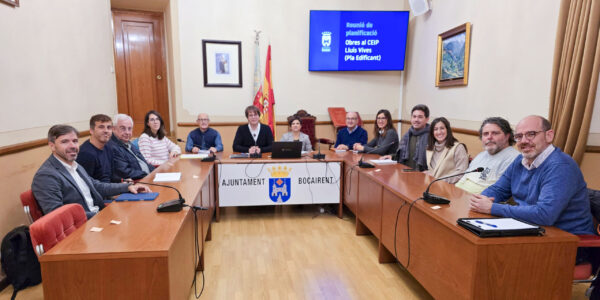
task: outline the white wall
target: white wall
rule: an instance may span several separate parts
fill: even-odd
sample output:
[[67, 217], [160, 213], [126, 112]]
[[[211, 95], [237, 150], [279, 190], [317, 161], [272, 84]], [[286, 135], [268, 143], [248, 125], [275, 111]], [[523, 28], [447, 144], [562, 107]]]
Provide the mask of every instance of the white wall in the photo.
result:
[[[181, 87], [176, 87], [177, 122], [189, 122], [195, 120], [197, 112], [208, 112], [213, 121], [244, 121], [243, 111], [246, 106], [251, 104], [253, 99], [254, 45], [254, 29], [261, 30], [261, 60], [263, 73], [268, 42], [272, 44], [272, 75], [276, 104], [276, 120], [282, 120], [302, 107], [321, 120], [329, 120], [327, 106], [343, 106], [348, 109], [360, 111], [363, 115], [372, 117], [379, 108], [387, 108], [397, 114], [402, 82], [401, 72], [308, 72], [308, 47], [309, 11], [313, 9], [352, 10], [405, 10], [403, 1], [391, 0], [376, 0], [372, 1], [352, 0], [319, 1], [315, 0], [301, 1], [256, 0], [240, 1], [227, 0], [216, 1], [171, 0], [170, 8], [177, 6], [177, 16], [171, 11], [171, 19], [178, 24], [179, 31], [172, 33], [174, 40], [179, 39], [178, 51], [173, 51], [174, 69], [180, 68], [180, 74], [175, 70], [174, 78], [180, 77]], [[243, 88], [204, 88], [203, 83], [202, 39], [242, 41]]]
[[[419, 103], [426, 103], [430, 108], [432, 117], [444, 116], [451, 120], [453, 126], [478, 130], [481, 121], [488, 116], [502, 116], [514, 124], [523, 117], [530, 114], [548, 115], [550, 89], [555, 39], [560, 0], [480, 0], [476, 1], [456, 0], [454, 1], [432, 1], [432, 11], [424, 15], [412, 18], [409, 27], [409, 50], [405, 75], [403, 116], [408, 119], [411, 107]], [[472, 22], [471, 54], [468, 86], [441, 88], [435, 87], [437, 36], [441, 33], [466, 22]]]
[[77, 0], [49, 1], [28, 1], [20, 1], [20, 7], [14, 8], [0, 3], [0, 95], [1, 106], [0, 115], [0, 146], [8, 145], [42, 138], [46, 136], [49, 126], [59, 123], [69, 123], [82, 130], [89, 129], [88, 123], [91, 115], [98, 113], [114, 114], [117, 110], [115, 77], [112, 72], [113, 62], [112, 37], [110, 5], [108, 0], [83, 1]]

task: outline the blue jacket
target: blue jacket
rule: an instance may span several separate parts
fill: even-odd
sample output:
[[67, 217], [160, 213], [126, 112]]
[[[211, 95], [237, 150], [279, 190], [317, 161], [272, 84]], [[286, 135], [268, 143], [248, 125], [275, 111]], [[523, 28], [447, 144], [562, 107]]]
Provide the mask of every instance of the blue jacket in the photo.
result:
[[[587, 188], [582, 174], [578, 166], [573, 159], [556, 147], [555, 149], [538, 168], [527, 170], [522, 164], [522, 155], [519, 155], [507, 169], [496, 183], [483, 191], [482, 195], [495, 198], [491, 210], [492, 215], [514, 218], [544, 226], [554, 226], [573, 234], [593, 234], [594, 230]], [[512, 195], [518, 206], [497, 203], [508, 200]]]
[[341, 144], [348, 146], [351, 150], [355, 143], [359, 143], [363, 145], [367, 144], [368, 138], [368, 133], [361, 126], [357, 126], [353, 132], [349, 133], [347, 128], [343, 128], [339, 130], [334, 148]]
[[223, 146], [221, 138], [219, 132], [209, 127], [206, 132], [203, 133], [199, 128], [197, 128], [190, 132], [187, 138], [186, 146], [184, 151], [192, 152], [193, 147], [197, 147], [203, 150], [207, 150], [211, 147], [215, 147], [218, 153], [219, 152], [223, 151]]
[[110, 142], [113, 153], [113, 181], [122, 181], [120, 180], [130, 178], [135, 180], [143, 178], [147, 175], [141, 168], [135, 156], [136, 156], [146, 163], [151, 173], [155, 168], [147, 162], [137, 147], [133, 146], [131, 148], [132, 153], [128, 150], [126, 145], [113, 135]]

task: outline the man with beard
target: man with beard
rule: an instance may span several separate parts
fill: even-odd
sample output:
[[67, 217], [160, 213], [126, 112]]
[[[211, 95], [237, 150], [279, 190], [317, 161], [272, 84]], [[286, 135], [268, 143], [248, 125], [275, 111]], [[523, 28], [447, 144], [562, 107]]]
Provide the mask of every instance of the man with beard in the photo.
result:
[[76, 203], [82, 205], [88, 219], [95, 215], [100, 209], [104, 208], [103, 198], [129, 192], [133, 193], [144, 192], [150, 192], [149, 188], [143, 184], [113, 183], [105, 183], [90, 177], [83, 168], [79, 168], [79, 164], [75, 161], [79, 153], [78, 134], [76, 129], [68, 125], [56, 125], [51, 127], [48, 133], [48, 144], [52, 152], [50, 156], [41, 166], [33, 178], [32, 187], [33, 194], [44, 214], [48, 213], [65, 204]]
[[112, 121], [109, 116], [102, 114], [98, 114], [91, 117], [90, 122], [90, 139], [84, 142], [80, 147], [80, 151], [76, 161], [79, 165], [83, 167], [89, 176], [103, 182], [111, 182], [113, 171], [113, 155], [112, 150], [107, 144], [112, 136]]
[[[411, 126], [408, 131], [402, 138], [395, 156], [394, 159], [403, 164], [413, 169], [420, 171], [427, 170], [427, 165], [426, 150], [428, 142], [429, 132], [429, 126], [428, 122], [429, 118], [429, 110], [427, 106], [422, 104], [420, 104], [413, 107], [411, 111]], [[393, 158], [389, 155], [385, 155], [381, 159], [388, 159]]]
[[[517, 124], [514, 136], [518, 148], [521, 153], [507, 169], [499, 180], [479, 195], [475, 194], [470, 197], [470, 210], [502, 217], [510, 217], [545, 226], [554, 226], [573, 234], [594, 234], [593, 222], [587, 188], [582, 173], [577, 164], [571, 157], [552, 145], [554, 133], [548, 120], [539, 116], [528, 116]], [[592, 248], [579, 248], [577, 254], [577, 263], [584, 261], [591, 261], [594, 269], [598, 266], [598, 256]], [[515, 199], [516, 205], [500, 204], [511, 197]], [[597, 287], [592, 295], [592, 299], [600, 298]], [[592, 285], [598, 287], [598, 279]]]
[[471, 170], [481, 167], [485, 169], [480, 173], [470, 173], [463, 176], [456, 184], [456, 186], [474, 194], [478, 194], [497, 181], [506, 169], [513, 161], [517, 157], [519, 153], [515, 148], [511, 147], [515, 143], [512, 130], [508, 121], [499, 117], [493, 117], [485, 119], [480, 127], [479, 134], [485, 151], [478, 154], [470, 164], [468, 169]]

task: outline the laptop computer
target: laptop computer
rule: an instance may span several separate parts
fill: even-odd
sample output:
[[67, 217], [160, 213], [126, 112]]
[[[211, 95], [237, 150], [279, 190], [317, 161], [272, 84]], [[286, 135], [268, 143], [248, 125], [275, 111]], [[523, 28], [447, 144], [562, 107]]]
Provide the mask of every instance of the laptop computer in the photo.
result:
[[301, 158], [302, 142], [296, 141], [288, 141], [284, 142], [280, 141], [275, 141], [277, 142], [273, 142], [272, 148], [272, 152], [271, 157], [274, 158]]

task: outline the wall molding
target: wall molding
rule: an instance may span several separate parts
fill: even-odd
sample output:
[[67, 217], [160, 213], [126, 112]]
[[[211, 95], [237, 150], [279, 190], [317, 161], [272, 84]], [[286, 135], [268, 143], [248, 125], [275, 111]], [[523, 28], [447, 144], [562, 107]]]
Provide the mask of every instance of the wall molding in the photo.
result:
[[[44, 139], [40, 139], [16, 144], [0, 147], [0, 156], [6, 155], [27, 150], [28, 150], [49, 144], [47, 138], [42, 138]], [[79, 133], [79, 137], [86, 137], [90, 135], [89, 129]]]

